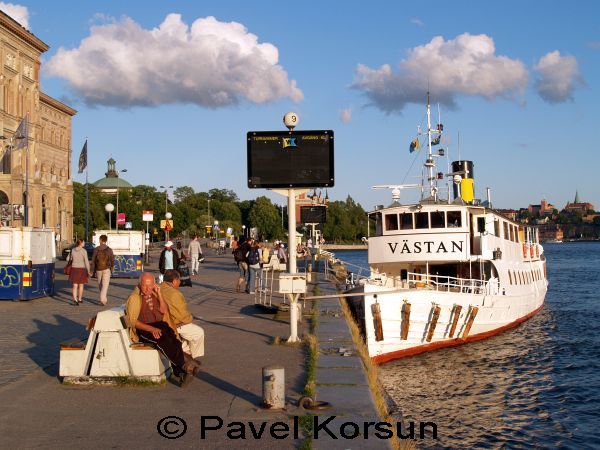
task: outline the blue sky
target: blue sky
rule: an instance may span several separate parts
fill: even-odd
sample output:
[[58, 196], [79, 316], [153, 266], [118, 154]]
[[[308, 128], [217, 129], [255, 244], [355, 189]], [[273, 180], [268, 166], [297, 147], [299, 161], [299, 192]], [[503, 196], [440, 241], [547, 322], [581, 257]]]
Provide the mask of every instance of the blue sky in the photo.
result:
[[[129, 170], [124, 178], [134, 184], [189, 186], [200, 192], [215, 187], [233, 189], [241, 199], [253, 198], [267, 191], [246, 188], [246, 132], [252, 130], [283, 130], [282, 115], [291, 110], [300, 115], [299, 129], [333, 129], [336, 137], [336, 186], [328, 191], [331, 199], [344, 199], [349, 194], [367, 209], [390, 201], [390, 193], [371, 189], [372, 185], [416, 182], [424, 151], [409, 154], [408, 147], [424, 117], [426, 92], [429, 82], [436, 122], [439, 102], [445, 134], [442, 143], [454, 160], [459, 155], [475, 162], [476, 194], [483, 199], [489, 186], [495, 207], [524, 207], [545, 198], [561, 209], [579, 191], [580, 197], [600, 209], [599, 164], [595, 131], [599, 124], [600, 36], [600, 3], [594, 1], [412, 2], [385, 1], [365, 2], [322, 2], [160, 1], [54, 1], [50, 5], [44, 1], [0, 2], [0, 9], [18, 18], [51, 48], [43, 57], [42, 90], [77, 109], [72, 131], [74, 162], [87, 136], [91, 181], [103, 177], [108, 157], [116, 158], [118, 168]], [[268, 193], [275, 202], [284, 203], [283, 197]]]

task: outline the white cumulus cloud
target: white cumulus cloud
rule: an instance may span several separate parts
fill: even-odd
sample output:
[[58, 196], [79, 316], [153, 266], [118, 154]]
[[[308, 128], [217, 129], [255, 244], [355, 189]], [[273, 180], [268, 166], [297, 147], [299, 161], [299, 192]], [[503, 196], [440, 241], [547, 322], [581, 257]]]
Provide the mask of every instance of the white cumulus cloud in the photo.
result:
[[486, 35], [473, 35], [465, 33], [447, 41], [441, 36], [435, 37], [429, 43], [410, 49], [407, 58], [398, 63], [398, 69], [395, 73], [388, 63], [374, 70], [364, 65], [358, 65], [352, 87], [363, 92], [375, 106], [388, 113], [401, 111], [409, 103], [423, 104], [425, 94], [429, 90], [437, 101], [449, 107], [456, 107], [456, 95], [473, 95], [491, 99], [498, 97], [510, 98], [523, 93], [527, 84], [528, 74], [526, 67], [521, 61], [496, 54], [493, 38]]
[[353, 112], [352, 108], [346, 108], [339, 111], [340, 117], [343, 123], [349, 123], [352, 119], [352, 112]]
[[259, 43], [257, 36], [251, 33], [240, 23], [219, 21], [213, 17], [199, 18], [189, 26], [183, 22], [179, 14], [169, 14], [157, 28], [145, 29], [127, 16], [121, 20], [94, 26], [90, 29], [90, 35], [81, 41], [78, 48], [70, 49], [60, 48], [45, 66], [48, 76], [63, 77], [71, 89], [89, 105], [104, 105], [126, 108], [134, 106], [149, 106], [173, 103], [191, 103], [213, 108], [236, 104], [243, 101], [259, 104], [285, 98], [300, 101], [304, 96], [294, 80], [289, 80], [287, 73], [278, 63], [278, 49], [270, 43]]
[[534, 71], [539, 75], [535, 82], [535, 87], [539, 95], [546, 101], [552, 103], [560, 103], [568, 100], [572, 100], [573, 93], [576, 87], [583, 85], [583, 80], [580, 74], [577, 61], [575, 57], [570, 55], [562, 56], [559, 51], [553, 51], [542, 57], [534, 67]]
[[29, 16], [28, 7], [22, 5], [2, 2], [0, 2], [0, 10], [21, 24], [24, 28], [29, 29], [29, 22], [28, 24]]

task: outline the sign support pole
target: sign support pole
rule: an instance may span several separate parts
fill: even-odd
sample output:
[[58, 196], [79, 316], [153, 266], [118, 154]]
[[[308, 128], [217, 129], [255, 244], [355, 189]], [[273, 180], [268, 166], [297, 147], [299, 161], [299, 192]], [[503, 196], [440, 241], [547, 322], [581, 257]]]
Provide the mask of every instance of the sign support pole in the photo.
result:
[[[288, 189], [288, 239], [289, 261], [289, 272], [293, 275], [297, 273], [296, 254], [296, 247], [295, 243], [296, 235], [296, 204], [295, 200], [296, 193], [294, 189]], [[299, 314], [299, 304], [298, 302], [299, 294], [293, 293], [289, 295], [290, 303], [290, 336], [287, 342], [293, 343], [299, 341], [297, 333], [297, 325]]]

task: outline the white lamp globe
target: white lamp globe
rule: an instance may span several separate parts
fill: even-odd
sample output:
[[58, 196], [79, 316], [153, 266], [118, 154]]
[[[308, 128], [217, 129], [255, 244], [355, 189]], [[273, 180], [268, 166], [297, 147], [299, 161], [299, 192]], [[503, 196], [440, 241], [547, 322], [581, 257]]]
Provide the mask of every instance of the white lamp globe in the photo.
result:
[[105, 205], [105, 211], [111, 213], [109, 212], [113, 212], [115, 208], [113, 204], [111, 203], [109, 203]]
[[168, 211], [165, 215], [165, 218], [168, 220], [172, 218], [172, 214], [169, 212]]

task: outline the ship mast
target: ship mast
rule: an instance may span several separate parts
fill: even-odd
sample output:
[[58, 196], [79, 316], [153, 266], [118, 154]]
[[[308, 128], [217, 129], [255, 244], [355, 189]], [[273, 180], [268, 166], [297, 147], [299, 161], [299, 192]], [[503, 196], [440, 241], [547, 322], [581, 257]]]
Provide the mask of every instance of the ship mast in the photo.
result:
[[428, 150], [428, 156], [424, 165], [428, 170], [428, 178], [430, 189], [430, 196], [435, 200], [437, 200], [437, 188], [434, 183], [435, 179], [433, 170], [435, 165], [432, 152], [432, 134], [430, 112], [430, 96], [428, 91], [427, 96], [427, 128]]
[[428, 91], [427, 98], [427, 117], [428, 139], [428, 157], [426, 163], [427, 168], [428, 166], [428, 177], [430, 185], [431, 196], [434, 197], [433, 185], [434, 187], [433, 178], [433, 159], [432, 154], [431, 131], [430, 106], [430, 96]]

